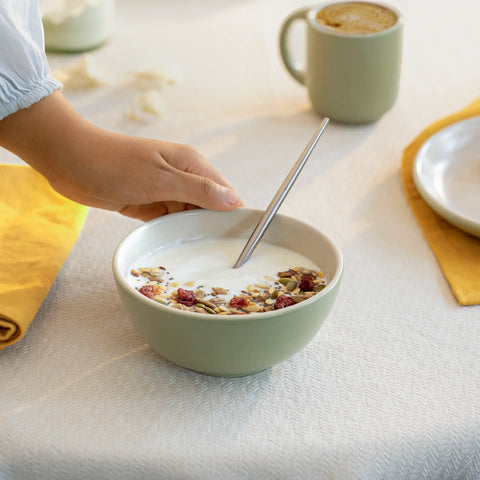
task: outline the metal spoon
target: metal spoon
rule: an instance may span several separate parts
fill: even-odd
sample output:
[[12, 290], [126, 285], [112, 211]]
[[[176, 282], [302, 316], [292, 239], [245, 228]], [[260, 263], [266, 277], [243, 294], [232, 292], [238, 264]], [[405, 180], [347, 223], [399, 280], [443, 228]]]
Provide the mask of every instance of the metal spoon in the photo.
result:
[[257, 224], [245, 246], [233, 267], [238, 268], [248, 260], [267, 229], [291, 188], [296, 180], [307, 160], [312, 152], [329, 121], [329, 118], [325, 117], [320, 126], [306, 146], [298, 159], [290, 171]]

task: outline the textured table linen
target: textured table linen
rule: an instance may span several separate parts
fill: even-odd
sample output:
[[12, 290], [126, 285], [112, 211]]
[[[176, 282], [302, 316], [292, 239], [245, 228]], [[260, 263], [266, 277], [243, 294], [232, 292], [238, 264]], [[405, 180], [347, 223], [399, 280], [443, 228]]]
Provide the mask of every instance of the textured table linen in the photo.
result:
[[[92, 208], [79, 238], [24, 339], [0, 353], [0, 479], [282, 479], [400, 480], [413, 479], [479, 479], [480, 471], [480, 306], [459, 306], [407, 202], [402, 187], [400, 167], [403, 149], [429, 124], [459, 110], [480, 96], [480, 63], [469, 53], [480, 41], [480, 4], [472, 0], [458, 0], [455, 17], [442, 1], [392, 1], [405, 15], [405, 46], [400, 96], [394, 108], [375, 124], [355, 127], [331, 123], [280, 211], [321, 229], [338, 244], [344, 254], [345, 270], [342, 288], [329, 318], [310, 344], [291, 359], [256, 375], [234, 379], [211, 378], [174, 366], [152, 351], [134, 330], [117, 296], [110, 263], [116, 243], [140, 222]], [[116, 30], [109, 44], [92, 54], [112, 77], [111, 87], [65, 94], [79, 112], [98, 125], [118, 131], [193, 144], [236, 186], [248, 206], [264, 209], [320, 121], [310, 110], [305, 91], [284, 71], [278, 55], [277, 32], [283, 17], [304, 3], [294, 0], [270, 0], [227, 2], [214, 0], [173, 2], [118, 0]], [[167, 111], [160, 123], [130, 123], [123, 115], [137, 91], [125, 82], [129, 70], [157, 63], [177, 69], [183, 81], [164, 90]], [[74, 57], [49, 56], [53, 68], [67, 65]], [[1, 162], [18, 160], [2, 151]], [[291, 41], [300, 43], [301, 30]]]

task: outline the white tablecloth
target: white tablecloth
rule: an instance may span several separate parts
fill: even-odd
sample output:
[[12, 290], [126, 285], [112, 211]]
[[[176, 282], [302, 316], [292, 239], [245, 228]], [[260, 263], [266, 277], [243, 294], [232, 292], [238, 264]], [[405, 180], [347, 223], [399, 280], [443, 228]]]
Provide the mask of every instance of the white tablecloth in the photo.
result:
[[[293, 358], [257, 375], [234, 379], [208, 377], [174, 366], [151, 350], [132, 327], [117, 295], [110, 265], [114, 247], [138, 222], [110, 212], [91, 209], [83, 232], [24, 339], [0, 353], [0, 479], [365, 479], [480, 479], [480, 307], [459, 307], [407, 204], [399, 179], [402, 150], [429, 123], [463, 107], [480, 95], [480, 63], [478, 59], [480, 3], [475, 1], [392, 0], [406, 18], [401, 92], [395, 107], [375, 124], [357, 127], [331, 124], [280, 211], [320, 228], [340, 246], [345, 260], [344, 281], [332, 313], [314, 340]], [[109, 43], [91, 54], [112, 77], [111, 85], [86, 92], [64, 93], [88, 120], [111, 130], [193, 144], [237, 187], [248, 207], [264, 208], [320, 121], [310, 110], [305, 90], [286, 73], [278, 57], [277, 36], [281, 20], [303, 2], [296, 0], [197, 1], [118, 0], [115, 30]], [[151, 65], [171, 66], [183, 80], [163, 90], [168, 110], [161, 121], [145, 124], [129, 122], [123, 115], [136, 91], [125, 82], [129, 71]], [[73, 62], [75, 56], [49, 55], [53, 69]], [[2, 150], [0, 162], [19, 162]], [[292, 41], [301, 44], [300, 26]]]

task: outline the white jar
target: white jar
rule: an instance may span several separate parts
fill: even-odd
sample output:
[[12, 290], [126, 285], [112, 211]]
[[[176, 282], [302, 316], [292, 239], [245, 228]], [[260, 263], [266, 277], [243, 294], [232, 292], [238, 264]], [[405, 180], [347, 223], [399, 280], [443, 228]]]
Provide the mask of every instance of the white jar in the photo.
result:
[[[43, 16], [43, 22], [45, 37], [45, 48], [49, 51], [79, 52], [93, 49], [103, 44], [109, 37], [113, 29], [114, 9], [114, 0], [87, 0], [71, 2], [64, 0], [61, 10], [45, 10]], [[46, 0], [43, 3], [49, 4]]]

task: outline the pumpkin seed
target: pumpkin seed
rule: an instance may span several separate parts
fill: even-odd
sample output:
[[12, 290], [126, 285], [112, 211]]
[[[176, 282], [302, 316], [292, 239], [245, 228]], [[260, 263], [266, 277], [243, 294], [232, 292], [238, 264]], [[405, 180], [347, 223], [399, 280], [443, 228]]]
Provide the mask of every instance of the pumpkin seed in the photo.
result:
[[216, 308], [216, 306], [218, 306], [202, 297], [199, 297], [195, 296], [195, 301], [211, 308], [212, 309]]
[[154, 300], [159, 303], [166, 306], [170, 303], [166, 300], [166, 299], [159, 296], [154, 296], [153, 299]]
[[297, 286], [297, 282], [293, 281], [289, 281], [286, 285], [287, 290], [290, 291], [291, 291], [295, 290]]
[[203, 309], [209, 313], [212, 314], [216, 314], [215, 310], [203, 303], [196, 303], [196, 307], [198, 307]]
[[301, 302], [309, 298], [309, 297], [306, 296], [301, 294], [297, 294], [299, 295], [292, 295], [291, 298], [297, 303]]

